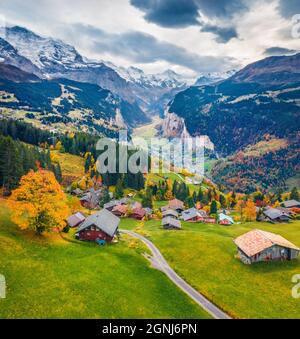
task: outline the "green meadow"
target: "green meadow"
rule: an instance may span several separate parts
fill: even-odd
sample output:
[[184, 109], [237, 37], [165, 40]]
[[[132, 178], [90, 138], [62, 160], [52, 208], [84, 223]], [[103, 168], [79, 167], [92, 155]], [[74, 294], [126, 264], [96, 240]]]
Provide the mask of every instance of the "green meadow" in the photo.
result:
[[210, 316], [194, 303], [188, 297], [169, 281], [164, 274], [150, 267], [149, 263], [141, 254], [145, 250], [136, 242], [124, 237], [119, 243], [101, 247], [95, 244], [88, 244], [63, 240], [59, 235], [46, 236], [39, 238], [29, 232], [20, 231], [16, 226], [11, 223], [5, 206], [2, 200], [0, 208], [0, 273], [6, 277], [7, 285], [7, 299], [0, 299], [0, 318], [209, 318]]
[[[300, 299], [292, 299], [292, 287], [296, 284], [291, 282], [293, 275], [300, 274], [300, 259], [288, 262], [277, 262], [259, 263], [251, 265], [245, 265], [235, 258], [237, 251], [233, 239], [250, 230], [256, 228], [279, 234], [300, 247], [300, 221], [295, 221], [288, 224], [274, 224], [253, 222], [229, 226], [209, 225], [198, 223], [182, 223], [182, 230], [176, 231], [167, 231], [160, 228], [160, 221], [152, 220], [144, 223], [143, 232], [160, 250], [170, 265], [181, 276], [195, 288], [233, 317], [238, 318], [300, 318]], [[122, 219], [121, 229], [134, 229], [133, 220]]]

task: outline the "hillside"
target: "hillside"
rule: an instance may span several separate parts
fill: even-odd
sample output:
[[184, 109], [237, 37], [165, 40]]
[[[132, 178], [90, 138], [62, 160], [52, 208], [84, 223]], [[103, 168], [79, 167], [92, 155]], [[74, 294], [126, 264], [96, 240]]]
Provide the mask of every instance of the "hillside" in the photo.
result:
[[[265, 187], [279, 185], [284, 188], [286, 179], [295, 175], [299, 167], [299, 159], [296, 155], [299, 149], [300, 111], [300, 54], [289, 56], [271, 57], [249, 65], [226, 80], [213, 85], [191, 87], [175, 96], [174, 100], [170, 104], [168, 117], [182, 121], [182, 130], [186, 128], [191, 135], [207, 135], [213, 143], [218, 156], [226, 159], [217, 163], [216, 168], [212, 171], [213, 179], [220, 183], [225, 183], [229, 189], [253, 190], [257, 186]], [[250, 145], [257, 144], [270, 136], [274, 139], [285, 139], [286, 143], [283, 149], [268, 150], [263, 154], [259, 153], [254, 156], [248, 152]]]
[[[264, 190], [275, 189], [281, 188], [285, 190], [290, 187], [289, 181], [297, 176], [300, 170], [300, 136], [298, 134], [288, 139], [273, 139], [266, 141], [261, 141], [254, 145], [250, 145], [243, 150], [239, 151], [228, 157], [217, 162], [212, 170], [211, 175], [216, 183], [223, 184], [229, 189], [247, 193], [255, 191], [259, 187]], [[292, 186], [298, 186], [295, 182]]]
[[[300, 129], [299, 109], [300, 89], [300, 77], [299, 68], [292, 66], [300, 63], [300, 54], [295, 55], [272, 58], [248, 66], [229, 79], [214, 85], [206, 86], [192, 87], [178, 94], [170, 104], [169, 112], [183, 118], [188, 132], [193, 135], [208, 135], [220, 154], [227, 155], [262, 139], [264, 134], [272, 134], [278, 137], [285, 137]], [[268, 68], [268, 64], [272, 61], [273, 67]], [[268, 81], [271, 77], [273, 81]]]
[[[42, 80], [15, 67], [3, 65], [0, 70], [6, 71], [0, 73], [0, 87], [2, 92], [14, 99], [9, 101], [0, 99], [0, 110], [2, 107], [2, 114], [14, 118], [20, 118], [39, 121], [42, 125], [50, 125], [54, 127], [61, 124], [78, 129], [93, 132], [104, 132], [105, 129], [114, 130], [119, 127], [130, 127], [149, 121], [146, 116], [137, 105], [129, 103], [112, 94], [110, 91], [103, 89], [97, 85], [82, 83], [65, 79], [47, 80]], [[125, 124], [119, 123], [124, 120]]]
[[[102, 60], [96, 61], [90, 60], [81, 55], [74, 47], [58, 39], [41, 36], [23, 27], [14, 26], [12, 27], [6, 27], [4, 36], [6, 40], [0, 40], [0, 58], [3, 58], [6, 63], [16, 66], [24, 70], [35, 74], [46, 79], [66, 78], [70, 80], [95, 84], [110, 91], [125, 101], [137, 106], [145, 112], [149, 114], [162, 114], [164, 110], [164, 105], [173, 98], [175, 94], [187, 87], [187, 80], [169, 69], [161, 74], [146, 74], [141, 70], [134, 67], [124, 68]], [[1, 41], [5, 48], [1, 49]]]
[[4, 200], [0, 200], [0, 239], [1, 243], [0, 252], [1, 257], [0, 272], [5, 275], [9, 285], [6, 299], [0, 299], [0, 319], [24, 318], [29, 319], [45, 318], [66, 319], [72, 318], [76, 319], [137, 318], [211, 318], [208, 314], [197, 306], [162, 273], [152, 268], [141, 254], [145, 248], [124, 238], [117, 244], [113, 244], [102, 248], [95, 244], [85, 244], [74, 241], [66, 241], [56, 234], [49, 235], [42, 238], [35, 237], [32, 233], [22, 231], [10, 222]]

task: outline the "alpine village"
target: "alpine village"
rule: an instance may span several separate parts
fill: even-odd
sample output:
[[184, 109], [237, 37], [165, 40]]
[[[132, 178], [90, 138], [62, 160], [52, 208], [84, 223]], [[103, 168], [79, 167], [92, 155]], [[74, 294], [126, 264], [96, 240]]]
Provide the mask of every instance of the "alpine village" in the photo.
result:
[[[0, 318], [198, 318], [300, 318], [300, 300], [291, 296], [292, 287], [298, 282], [291, 279], [300, 272], [300, 207], [299, 176], [300, 154], [299, 111], [300, 54], [267, 57], [208, 84], [195, 83], [172, 91], [173, 85], [164, 88], [152, 87], [142, 92], [141, 85], [124, 82], [125, 90], [119, 93], [107, 80], [106, 71], [114, 76], [114, 85], [121, 79], [120, 73], [109, 64], [90, 64], [73, 48], [59, 40], [42, 37], [22, 26], [7, 28], [6, 40], [0, 38], [0, 180], [1, 188], [0, 211], [0, 273], [6, 281], [6, 297], [0, 299]], [[186, 167], [167, 173], [98, 173], [97, 160], [101, 153], [95, 147], [99, 139], [107, 137], [117, 140], [118, 131], [125, 128], [130, 139], [134, 136], [166, 138], [205, 135], [205, 174], [200, 178]], [[39, 66], [23, 50], [25, 45], [31, 51], [43, 51], [44, 58], [58, 58], [66, 47], [83, 69], [80, 77], [62, 58], [52, 74], [50, 61], [40, 60]], [[193, 300], [185, 290], [187, 284], [207, 300], [208, 307]], [[152, 91], [158, 93], [149, 99], [153, 105], [156, 99], [161, 106], [151, 109], [137, 104]], [[124, 95], [134, 87], [141, 97], [135, 102]], [[175, 285], [166, 270], [171, 271], [183, 281], [181, 286]], [[117, 145], [117, 153], [123, 152], [123, 145]]]

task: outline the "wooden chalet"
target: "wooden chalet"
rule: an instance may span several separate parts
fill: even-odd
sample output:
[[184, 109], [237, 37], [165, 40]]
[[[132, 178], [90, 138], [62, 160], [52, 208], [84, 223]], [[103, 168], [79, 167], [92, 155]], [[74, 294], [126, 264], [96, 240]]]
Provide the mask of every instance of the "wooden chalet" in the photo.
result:
[[170, 209], [166, 210], [162, 212], [162, 216], [163, 218], [167, 217], [171, 217], [177, 219], [178, 219], [178, 212], [174, 210]]
[[162, 225], [164, 229], [168, 229], [168, 230], [172, 229], [176, 230], [181, 229], [181, 222], [178, 220], [174, 218], [170, 217], [166, 217], [162, 219]]
[[238, 257], [243, 263], [247, 264], [251, 264], [257, 262], [265, 261], [288, 260], [297, 259], [300, 249], [296, 246], [281, 236], [273, 233], [267, 232], [260, 230], [253, 230], [233, 240], [238, 248]]
[[286, 200], [288, 201], [284, 201], [282, 204], [282, 206], [289, 209], [290, 208], [300, 208], [300, 202], [296, 200]]
[[202, 221], [204, 217], [205, 219], [207, 216], [207, 215], [205, 211], [202, 211], [195, 208], [191, 208], [182, 212], [182, 217], [184, 221], [191, 222], [193, 222]]
[[146, 212], [145, 209], [141, 208], [134, 208], [131, 213], [130, 217], [134, 219], [141, 220], [146, 216]]
[[262, 214], [258, 219], [260, 221], [265, 221], [273, 223], [285, 223], [289, 222], [290, 215], [278, 209], [274, 208], [268, 208], [264, 210]]
[[181, 200], [175, 199], [172, 200], [168, 202], [170, 203], [168, 205], [170, 210], [171, 209], [175, 210], [179, 213], [181, 213], [184, 209], [184, 204]]
[[78, 227], [79, 225], [85, 221], [86, 217], [80, 212], [78, 212], [68, 217], [67, 222], [68, 226], [72, 228]]
[[218, 223], [221, 225], [228, 226], [234, 224], [234, 222], [233, 218], [223, 213], [220, 213], [218, 216]]
[[88, 191], [84, 193], [84, 195], [80, 198], [80, 202], [83, 207], [90, 209], [95, 209], [99, 207], [99, 204], [100, 198], [102, 195], [101, 189], [96, 191], [96, 190], [92, 188]]
[[126, 215], [128, 210], [128, 207], [125, 205], [118, 205], [114, 207], [111, 212], [116, 216], [121, 217]]
[[104, 209], [92, 215], [87, 218], [80, 226], [76, 234], [76, 239], [84, 241], [91, 241], [104, 240], [108, 242], [111, 242], [116, 234], [117, 234], [120, 221], [120, 219], [109, 211]]

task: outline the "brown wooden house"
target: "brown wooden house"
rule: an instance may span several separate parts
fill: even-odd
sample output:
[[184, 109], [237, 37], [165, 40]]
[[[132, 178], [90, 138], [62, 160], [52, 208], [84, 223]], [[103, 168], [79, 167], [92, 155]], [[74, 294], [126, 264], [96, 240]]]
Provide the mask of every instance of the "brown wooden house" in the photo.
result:
[[281, 236], [276, 234], [256, 229], [249, 232], [241, 236], [234, 240], [234, 242], [238, 248], [238, 257], [243, 263], [247, 264], [251, 264], [256, 262], [265, 261], [288, 260], [296, 259], [299, 253], [300, 249], [296, 246]]
[[112, 210], [112, 213], [116, 216], [121, 217], [126, 215], [128, 210], [128, 207], [125, 205], [119, 205], [115, 206]]
[[172, 217], [166, 217], [162, 219], [162, 225], [164, 229], [172, 230], [176, 230], [181, 229], [181, 222], [178, 220]]
[[142, 208], [134, 208], [131, 213], [130, 217], [138, 220], [142, 220], [146, 215], [146, 211]]
[[118, 227], [120, 222], [120, 219], [109, 211], [105, 209], [92, 215], [87, 218], [81, 225], [78, 230], [76, 234], [76, 239], [84, 241], [91, 241], [104, 240], [108, 242], [111, 242], [118, 231]]
[[86, 218], [81, 212], [78, 212], [68, 217], [67, 222], [68, 226], [72, 228], [78, 227], [80, 224], [84, 222]]
[[184, 209], [184, 204], [181, 200], [175, 199], [172, 200], [168, 202], [170, 203], [168, 204], [169, 208], [175, 210], [179, 213], [181, 213]]

